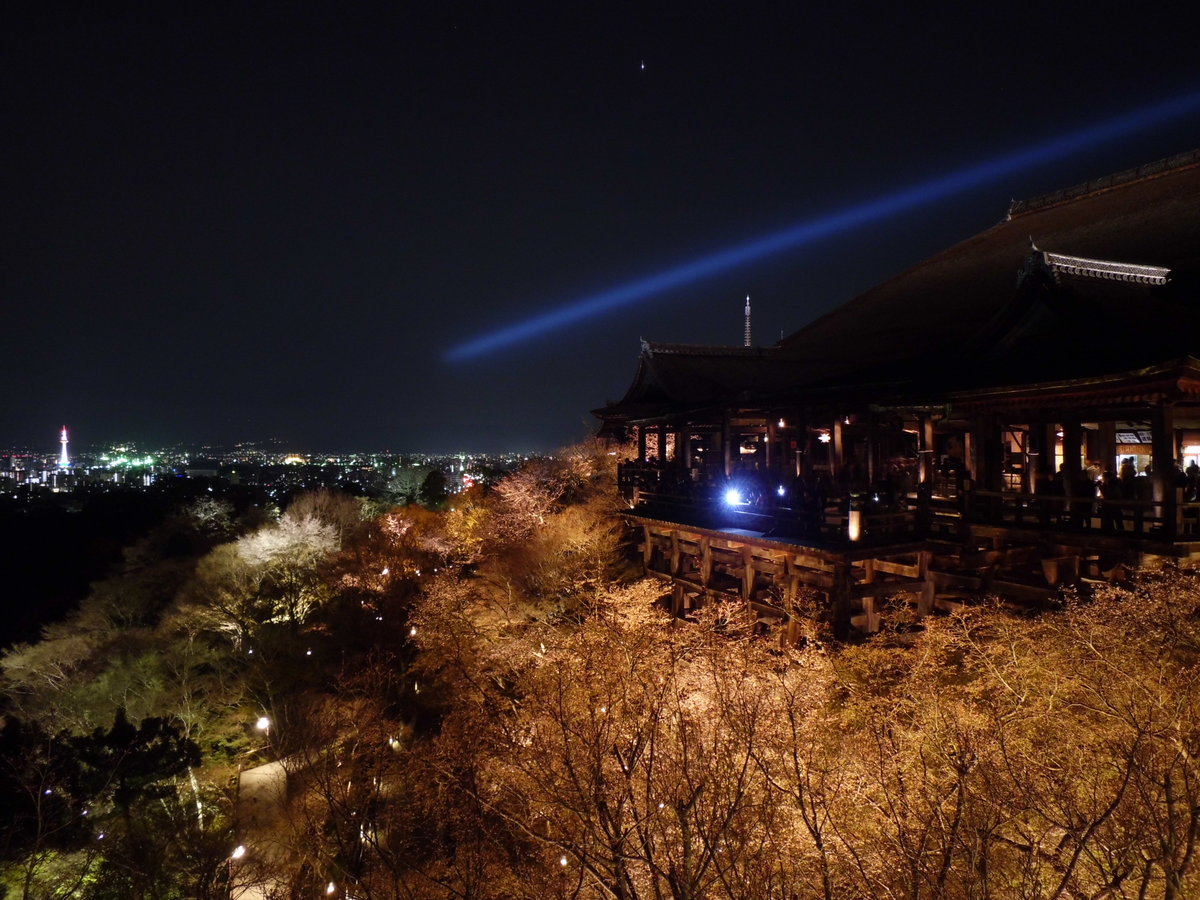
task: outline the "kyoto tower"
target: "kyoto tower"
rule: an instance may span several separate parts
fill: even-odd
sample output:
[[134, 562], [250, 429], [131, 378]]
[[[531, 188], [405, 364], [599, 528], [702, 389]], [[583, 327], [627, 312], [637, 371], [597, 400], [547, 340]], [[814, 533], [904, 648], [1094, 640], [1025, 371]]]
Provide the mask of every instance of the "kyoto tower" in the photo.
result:
[[70, 460], [67, 447], [69, 438], [67, 426], [63, 426], [60, 436], [61, 451], [58, 464], [61, 469], [70, 468]]

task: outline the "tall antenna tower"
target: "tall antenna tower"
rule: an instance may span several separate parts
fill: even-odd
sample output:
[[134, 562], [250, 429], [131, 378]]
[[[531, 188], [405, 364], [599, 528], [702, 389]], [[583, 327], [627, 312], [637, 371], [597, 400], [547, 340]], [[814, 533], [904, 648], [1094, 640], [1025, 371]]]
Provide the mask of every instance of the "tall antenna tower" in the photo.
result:
[[60, 434], [60, 440], [61, 450], [58, 464], [60, 468], [70, 468], [70, 459], [68, 453], [68, 443], [69, 439], [67, 427], [64, 425]]
[[748, 294], [746, 297], [744, 313], [744, 347], [752, 347], [751, 309], [750, 298]]

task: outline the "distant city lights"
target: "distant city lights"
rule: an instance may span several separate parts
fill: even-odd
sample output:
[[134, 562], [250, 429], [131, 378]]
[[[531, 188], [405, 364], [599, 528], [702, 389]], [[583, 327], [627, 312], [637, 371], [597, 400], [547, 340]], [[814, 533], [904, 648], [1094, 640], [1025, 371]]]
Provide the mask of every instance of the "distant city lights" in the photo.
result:
[[101, 448], [72, 444], [67, 455], [67, 429], [56, 430], [55, 450], [18, 448], [0, 449], [0, 492], [14, 500], [30, 500], [42, 493], [92, 493], [122, 489], [145, 489], [170, 479], [185, 478], [207, 480], [210, 494], [223, 484], [262, 488], [270, 498], [286, 499], [293, 492], [327, 487], [370, 496], [387, 496], [397, 480], [407, 480], [409, 488], [397, 498], [398, 505], [427, 501], [420, 489], [431, 471], [440, 470], [444, 477], [440, 496], [447, 498], [493, 481], [536, 455], [525, 452], [498, 453], [403, 453], [381, 452], [305, 453], [280, 450], [274, 440], [261, 444], [241, 443], [226, 447], [180, 445], [148, 451], [131, 442], [115, 443]]

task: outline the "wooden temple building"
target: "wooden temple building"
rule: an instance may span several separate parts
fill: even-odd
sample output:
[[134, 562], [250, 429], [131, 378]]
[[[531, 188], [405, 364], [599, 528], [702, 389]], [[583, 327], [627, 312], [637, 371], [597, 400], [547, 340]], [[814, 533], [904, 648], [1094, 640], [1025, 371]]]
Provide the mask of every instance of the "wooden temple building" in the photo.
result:
[[839, 634], [878, 629], [880, 597], [904, 597], [922, 613], [981, 592], [1034, 601], [1077, 579], [1103, 579], [1124, 566], [1200, 557], [1200, 151], [1015, 204], [1001, 223], [915, 266], [769, 347], [720, 347], [643, 343], [634, 381], [622, 400], [597, 411], [604, 433], [633, 440], [637, 456], [622, 465], [619, 478], [647, 571], [672, 583], [675, 611], [680, 614], [713, 596], [740, 595], [752, 603], [762, 622], [794, 630], [793, 604], [815, 596]]

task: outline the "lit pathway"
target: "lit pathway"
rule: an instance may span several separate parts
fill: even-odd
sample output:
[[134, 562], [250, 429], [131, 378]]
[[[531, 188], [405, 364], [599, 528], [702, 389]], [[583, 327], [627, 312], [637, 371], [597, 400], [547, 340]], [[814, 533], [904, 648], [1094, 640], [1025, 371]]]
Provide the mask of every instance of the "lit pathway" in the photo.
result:
[[246, 849], [244, 857], [231, 863], [230, 900], [264, 900], [275, 886], [267, 874], [272, 868], [271, 863], [278, 855], [286, 829], [285, 811], [287, 776], [283, 761], [274, 761], [240, 772], [236, 809], [239, 837]]

